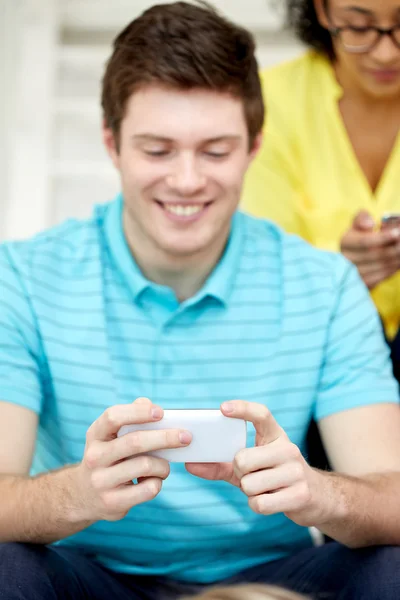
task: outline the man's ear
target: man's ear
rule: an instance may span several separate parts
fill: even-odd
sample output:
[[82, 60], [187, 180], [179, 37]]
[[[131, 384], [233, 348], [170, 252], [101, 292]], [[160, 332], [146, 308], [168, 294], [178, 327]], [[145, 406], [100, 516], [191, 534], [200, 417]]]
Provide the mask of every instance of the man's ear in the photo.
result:
[[115, 137], [114, 132], [109, 128], [106, 123], [103, 119], [102, 132], [103, 142], [107, 152], [111, 159], [115, 167], [115, 168], [119, 170], [119, 151]]
[[326, 29], [330, 29], [330, 24], [327, 18], [326, 11], [325, 3], [324, 0], [313, 0], [315, 9], [317, 16], [320, 25]]
[[263, 134], [261, 131], [255, 138], [251, 149], [249, 153], [249, 162], [253, 161], [254, 157], [255, 158], [259, 151], [262, 145], [263, 138]]

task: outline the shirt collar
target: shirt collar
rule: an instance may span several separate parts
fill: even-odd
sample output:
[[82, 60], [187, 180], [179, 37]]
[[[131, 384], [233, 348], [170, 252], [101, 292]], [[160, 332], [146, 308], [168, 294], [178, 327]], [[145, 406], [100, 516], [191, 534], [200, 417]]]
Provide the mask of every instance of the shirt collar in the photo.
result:
[[230, 234], [222, 256], [214, 269], [199, 292], [192, 298], [192, 303], [199, 301], [207, 296], [211, 297], [219, 301], [222, 305], [227, 306], [235, 278], [242, 252], [243, 238], [242, 215], [237, 211], [232, 219]]
[[[116, 266], [123, 276], [125, 284], [133, 296], [133, 300], [137, 302], [144, 291], [150, 288], [156, 289], [160, 287], [150, 281], [143, 275], [131, 253], [124, 234], [122, 217], [123, 205], [123, 194], [118, 194], [116, 198], [110, 205], [105, 217], [104, 230], [109, 249]], [[241, 213], [236, 213], [232, 220], [231, 229], [227, 245], [221, 258], [201, 289], [191, 298], [184, 303], [191, 306], [207, 297], [212, 297], [225, 306], [227, 305], [234, 281], [241, 254], [243, 241], [243, 231]]]
[[116, 198], [110, 205], [105, 218], [104, 229], [105, 235], [111, 255], [116, 267], [123, 276], [125, 285], [130, 291], [135, 302], [138, 301], [139, 296], [149, 287], [151, 286], [151, 282], [146, 279], [139, 268], [131, 253], [124, 234], [122, 217], [123, 203], [123, 197], [121, 193]]

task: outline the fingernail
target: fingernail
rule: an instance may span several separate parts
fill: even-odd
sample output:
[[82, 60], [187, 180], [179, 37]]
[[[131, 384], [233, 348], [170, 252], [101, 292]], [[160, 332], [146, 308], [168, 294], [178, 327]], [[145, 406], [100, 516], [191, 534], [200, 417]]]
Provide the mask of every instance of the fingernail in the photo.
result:
[[152, 416], [152, 418], [157, 419], [161, 418], [162, 414], [162, 413], [161, 409], [157, 408], [153, 408], [151, 412]]
[[375, 225], [375, 223], [373, 219], [369, 216], [365, 216], [362, 223], [365, 227], [369, 228], [373, 228]]
[[230, 402], [226, 402], [222, 404], [221, 408], [222, 408], [224, 412], [228, 413], [232, 413], [234, 410], [234, 405]]
[[191, 434], [187, 431], [183, 431], [179, 433], [179, 441], [183, 444], [188, 444], [191, 442], [192, 438]]
[[392, 229], [391, 232], [392, 237], [396, 239], [400, 237], [400, 229], [398, 228], [394, 228], [396, 229]]

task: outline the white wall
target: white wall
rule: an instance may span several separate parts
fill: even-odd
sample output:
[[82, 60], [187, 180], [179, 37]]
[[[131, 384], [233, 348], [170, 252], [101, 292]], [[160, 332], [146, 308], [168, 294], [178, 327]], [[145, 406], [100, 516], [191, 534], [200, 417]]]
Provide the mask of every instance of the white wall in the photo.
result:
[[[72, 216], [84, 217], [90, 214], [92, 204], [109, 200], [118, 191], [118, 179], [110, 165], [101, 144], [99, 99], [100, 79], [113, 37], [126, 23], [151, 4], [151, 0], [0, 0], [0, 238], [23, 238]], [[282, 32], [282, 14], [272, 6], [271, 0], [213, 0], [219, 9], [253, 31], [258, 43], [258, 56], [261, 66], [268, 66], [297, 54], [301, 48], [287, 32]]]
[[10, 9], [10, 4], [5, 0], [0, 0], [0, 238], [4, 235], [6, 203], [9, 191], [8, 175], [9, 171], [9, 153], [8, 149], [10, 148], [12, 131], [15, 81], [13, 66], [15, 59], [15, 51], [13, 33], [15, 29], [14, 15]]
[[57, 11], [56, 0], [3, 0], [3, 6], [5, 37], [3, 38], [5, 67], [5, 76], [2, 82], [5, 98], [6, 134], [4, 140], [3, 152], [6, 157], [2, 167], [6, 169], [2, 213], [2, 234], [6, 237], [23, 237], [39, 230], [48, 223], [51, 200], [49, 192], [49, 176], [51, 157], [51, 138], [53, 130], [52, 109], [56, 63], [55, 59], [58, 40]]

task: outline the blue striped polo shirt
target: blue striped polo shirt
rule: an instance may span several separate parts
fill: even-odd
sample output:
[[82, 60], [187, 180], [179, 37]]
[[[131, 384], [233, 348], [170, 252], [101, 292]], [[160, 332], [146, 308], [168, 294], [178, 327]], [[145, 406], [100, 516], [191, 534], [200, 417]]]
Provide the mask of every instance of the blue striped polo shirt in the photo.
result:
[[[355, 268], [341, 256], [316, 250], [295, 236], [288, 236], [272, 223], [235, 213], [228, 244], [219, 263], [197, 295], [180, 304], [171, 289], [151, 283], [140, 272], [129, 251], [122, 231], [122, 196], [110, 203], [95, 208], [92, 218], [83, 222], [72, 220], [24, 242], [6, 243], [0, 246], [0, 399], [26, 407], [40, 416], [32, 475], [82, 460], [86, 431], [107, 407], [146, 396], [165, 408], [218, 408], [224, 400], [241, 398], [267, 405], [293, 442], [304, 451], [306, 433], [312, 416], [318, 420], [338, 412], [375, 403], [398, 402], [397, 386], [391, 376], [388, 354], [377, 314]], [[313, 544], [309, 532], [280, 514], [264, 516], [251, 512], [245, 494], [225, 482], [204, 481], [188, 474], [183, 465], [174, 464], [159, 496], [150, 502], [133, 508], [120, 522], [100, 522], [58, 543], [93, 554], [106, 567], [131, 574], [160, 575], [189, 582], [216, 582], [254, 565], [282, 558]], [[248, 426], [248, 446], [254, 443], [254, 427]]]

